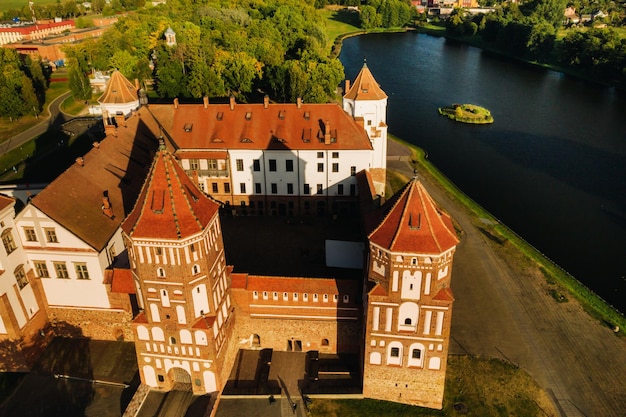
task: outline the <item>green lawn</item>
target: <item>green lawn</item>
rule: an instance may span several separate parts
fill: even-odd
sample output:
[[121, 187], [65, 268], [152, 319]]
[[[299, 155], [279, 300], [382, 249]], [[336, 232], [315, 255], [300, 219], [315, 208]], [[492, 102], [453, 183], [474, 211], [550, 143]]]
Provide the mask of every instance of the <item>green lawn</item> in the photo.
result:
[[449, 356], [443, 410], [436, 410], [388, 402], [367, 399], [359, 400], [337, 400], [313, 399], [311, 406], [311, 417], [401, 417], [428, 416], [458, 416], [465, 414], [472, 416], [495, 416], [540, 417], [557, 415], [546, 395], [528, 373], [510, 364], [497, 359], [463, 356]]
[[[2, 0], [0, 3], [0, 13], [10, 10], [17, 9], [21, 9], [25, 6], [28, 6], [28, 0]], [[57, 0], [37, 0], [35, 4], [42, 6], [44, 5], [57, 3]]]
[[330, 7], [319, 11], [326, 20], [326, 33], [328, 37], [328, 41], [327, 45], [329, 52], [337, 39], [341, 35], [360, 31], [358, 13], [345, 11], [337, 7], [330, 8]]

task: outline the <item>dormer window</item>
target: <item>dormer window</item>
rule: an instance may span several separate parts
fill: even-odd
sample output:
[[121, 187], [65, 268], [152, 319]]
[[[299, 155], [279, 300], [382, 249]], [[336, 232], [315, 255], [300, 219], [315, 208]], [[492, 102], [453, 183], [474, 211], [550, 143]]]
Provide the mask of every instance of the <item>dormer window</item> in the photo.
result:
[[310, 120], [310, 113], [309, 111], [305, 111], [304, 114], [304, 119], [306, 120]]
[[283, 110], [279, 111], [278, 116], [278, 117], [280, 120], [284, 120], [285, 118], [285, 111], [281, 111]]
[[193, 127], [193, 123], [186, 123], [183, 128], [185, 132], [191, 132]]
[[245, 117], [245, 118], [247, 121], [251, 120], [252, 116], [252, 113], [250, 112], [246, 112]]

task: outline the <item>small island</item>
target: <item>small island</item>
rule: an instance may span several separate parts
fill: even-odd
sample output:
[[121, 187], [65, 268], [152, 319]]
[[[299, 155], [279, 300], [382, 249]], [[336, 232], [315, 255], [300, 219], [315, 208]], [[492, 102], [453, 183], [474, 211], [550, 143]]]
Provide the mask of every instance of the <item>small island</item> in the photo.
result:
[[438, 113], [458, 122], [476, 124], [486, 124], [493, 123], [494, 120], [489, 110], [479, 106], [470, 104], [455, 104], [442, 108], [438, 108]]

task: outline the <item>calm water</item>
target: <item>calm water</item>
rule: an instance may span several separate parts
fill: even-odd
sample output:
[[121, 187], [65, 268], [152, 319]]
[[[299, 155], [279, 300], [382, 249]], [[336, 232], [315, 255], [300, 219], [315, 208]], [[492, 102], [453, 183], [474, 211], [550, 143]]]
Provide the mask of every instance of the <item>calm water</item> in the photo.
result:
[[[626, 312], [626, 93], [572, 79], [555, 72], [535, 68], [503, 59], [473, 47], [415, 33], [360, 36], [345, 41], [340, 55], [347, 77], [353, 80], [366, 59], [368, 66], [389, 97], [388, 118], [389, 132], [425, 149], [434, 163], [466, 193], [549, 257], [620, 310]], [[496, 122], [492, 125], [478, 126], [458, 124], [438, 115], [436, 108], [454, 103], [475, 103], [489, 108]]]

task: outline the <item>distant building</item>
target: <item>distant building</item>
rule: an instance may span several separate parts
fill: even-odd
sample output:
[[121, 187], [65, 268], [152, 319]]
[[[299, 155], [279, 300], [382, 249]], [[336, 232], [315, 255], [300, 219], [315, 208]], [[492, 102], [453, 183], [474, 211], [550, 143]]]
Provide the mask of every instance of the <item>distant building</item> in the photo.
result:
[[[118, 72], [113, 73], [101, 100], [107, 137], [28, 202], [22, 210], [15, 210], [16, 201], [0, 196], [0, 216], [4, 249], [0, 257], [4, 272], [0, 274], [0, 341], [6, 341], [3, 357], [30, 357], [54, 334], [135, 341], [141, 381], [150, 388], [165, 391], [184, 387], [198, 394], [222, 391], [239, 348], [356, 354], [363, 359], [363, 394], [367, 397], [441, 409], [442, 403], [453, 299], [450, 284], [453, 255], [458, 242], [449, 216], [440, 210], [416, 178], [380, 208], [375, 207], [384, 194], [387, 132], [386, 117], [387, 97], [365, 64], [353, 84], [347, 85], [343, 104], [273, 104], [267, 99], [261, 104], [210, 104], [207, 98], [200, 104], [151, 104], [137, 108], [138, 90]], [[219, 214], [297, 216], [357, 215], [363, 209], [364, 244], [368, 247], [363, 281], [327, 277], [261, 276], [235, 272], [226, 262]], [[24, 369], [30, 362], [22, 358], [20, 364], [4, 361], [5, 369]]]

